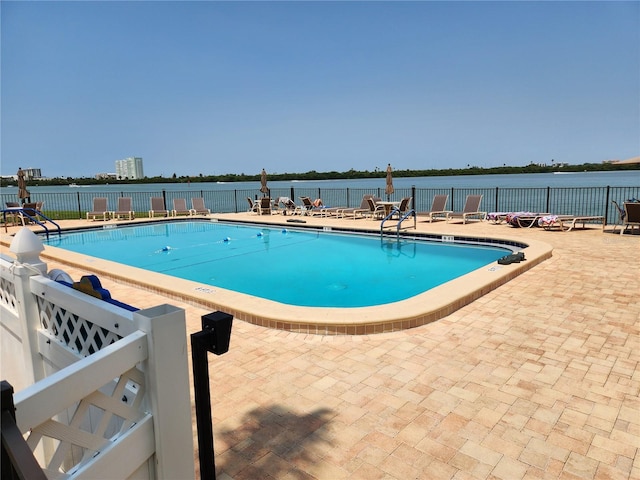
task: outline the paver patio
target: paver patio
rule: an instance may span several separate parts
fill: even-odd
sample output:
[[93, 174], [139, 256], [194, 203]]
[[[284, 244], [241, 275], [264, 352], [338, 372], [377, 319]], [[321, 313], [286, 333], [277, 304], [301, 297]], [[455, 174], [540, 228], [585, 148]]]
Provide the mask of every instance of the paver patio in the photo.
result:
[[[265, 479], [400, 479], [640, 479], [640, 370], [640, 235], [615, 235], [594, 227], [564, 233], [480, 223], [462, 224], [418, 223], [419, 230], [442, 233], [544, 240], [553, 246], [553, 257], [440, 321], [405, 331], [365, 336], [320, 336], [272, 330], [235, 320], [229, 352], [221, 357], [209, 356], [218, 480]], [[189, 333], [200, 330], [200, 317], [210, 311], [104, 279], [103, 284], [117, 298], [143, 308], [167, 302], [186, 309]], [[308, 222], [355, 225], [372, 221], [310, 218]], [[71, 268], [48, 259], [49, 268], [63, 268], [75, 278], [91, 271]], [[253, 218], [246, 214], [233, 214], [233, 218]], [[274, 215], [268, 221], [284, 221]]]

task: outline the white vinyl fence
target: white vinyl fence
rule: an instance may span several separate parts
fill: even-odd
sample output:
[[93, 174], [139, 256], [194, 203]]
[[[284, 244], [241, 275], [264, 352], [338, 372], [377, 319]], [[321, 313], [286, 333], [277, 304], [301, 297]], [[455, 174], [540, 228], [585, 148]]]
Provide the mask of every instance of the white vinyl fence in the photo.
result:
[[38, 256], [43, 247], [40, 241], [29, 229], [21, 229], [10, 246], [11, 255], [0, 253], [0, 306], [1, 376], [15, 388], [14, 396], [16, 423], [48, 479], [194, 479], [194, 457], [185, 314], [183, 310], [167, 304], [134, 312], [97, 298], [53, 279], [66, 277], [63, 271], [49, 272]]

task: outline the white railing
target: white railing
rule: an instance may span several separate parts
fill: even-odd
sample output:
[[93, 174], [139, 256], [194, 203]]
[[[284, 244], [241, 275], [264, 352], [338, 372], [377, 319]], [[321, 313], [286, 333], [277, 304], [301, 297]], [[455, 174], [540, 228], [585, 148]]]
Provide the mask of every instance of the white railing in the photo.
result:
[[[194, 453], [187, 355], [185, 311], [167, 304], [134, 312], [106, 302], [51, 279], [28, 230], [23, 228], [10, 246], [16, 257], [0, 254], [0, 329], [2, 377], [15, 387], [16, 423], [43, 470], [49, 479], [119, 478], [182, 479], [194, 478]], [[26, 236], [27, 251], [19, 246]]]

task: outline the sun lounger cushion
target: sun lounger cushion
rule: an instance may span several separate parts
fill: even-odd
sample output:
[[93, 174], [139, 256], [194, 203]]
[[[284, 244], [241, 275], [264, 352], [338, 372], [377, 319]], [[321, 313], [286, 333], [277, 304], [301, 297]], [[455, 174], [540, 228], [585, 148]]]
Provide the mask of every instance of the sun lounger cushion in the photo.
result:
[[84, 275], [79, 281], [71, 283], [63, 279], [55, 280], [59, 283], [70, 287], [81, 292], [104, 301], [111, 304], [130, 311], [136, 311], [140, 309], [111, 298], [110, 292], [102, 287], [100, 281], [96, 275]]

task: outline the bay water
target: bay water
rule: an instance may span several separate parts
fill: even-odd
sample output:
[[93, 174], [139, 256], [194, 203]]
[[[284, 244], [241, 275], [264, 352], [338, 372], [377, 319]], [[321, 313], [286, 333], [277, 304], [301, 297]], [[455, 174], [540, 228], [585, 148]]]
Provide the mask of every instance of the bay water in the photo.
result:
[[[449, 194], [448, 210], [461, 211], [467, 195], [480, 193], [483, 197], [481, 209], [488, 212], [513, 211], [551, 212], [557, 214], [604, 215], [609, 223], [617, 221], [617, 211], [613, 208], [612, 199], [620, 204], [628, 199], [640, 198], [640, 170], [597, 172], [572, 172], [521, 174], [403, 177], [393, 176], [395, 192], [390, 199], [397, 200], [405, 196], [413, 196], [413, 207], [417, 212], [429, 210], [435, 194]], [[207, 207], [216, 213], [247, 211], [248, 199], [261, 197], [260, 182], [185, 182], [179, 183], [119, 184], [79, 186], [40, 186], [33, 182], [27, 185], [32, 201], [44, 201], [43, 211], [56, 219], [84, 218], [86, 212], [91, 211], [94, 197], [107, 197], [110, 210], [115, 210], [119, 197], [132, 197], [135, 216], [146, 216], [150, 206], [150, 197], [163, 196], [168, 210], [172, 209], [173, 199], [203, 197]], [[380, 197], [385, 196], [385, 178], [364, 179], [268, 181], [271, 198], [288, 197], [297, 202], [299, 197], [321, 198], [327, 206], [359, 207], [363, 194], [370, 193]], [[0, 203], [17, 202], [17, 187], [4, 187], [0, 193]]]

